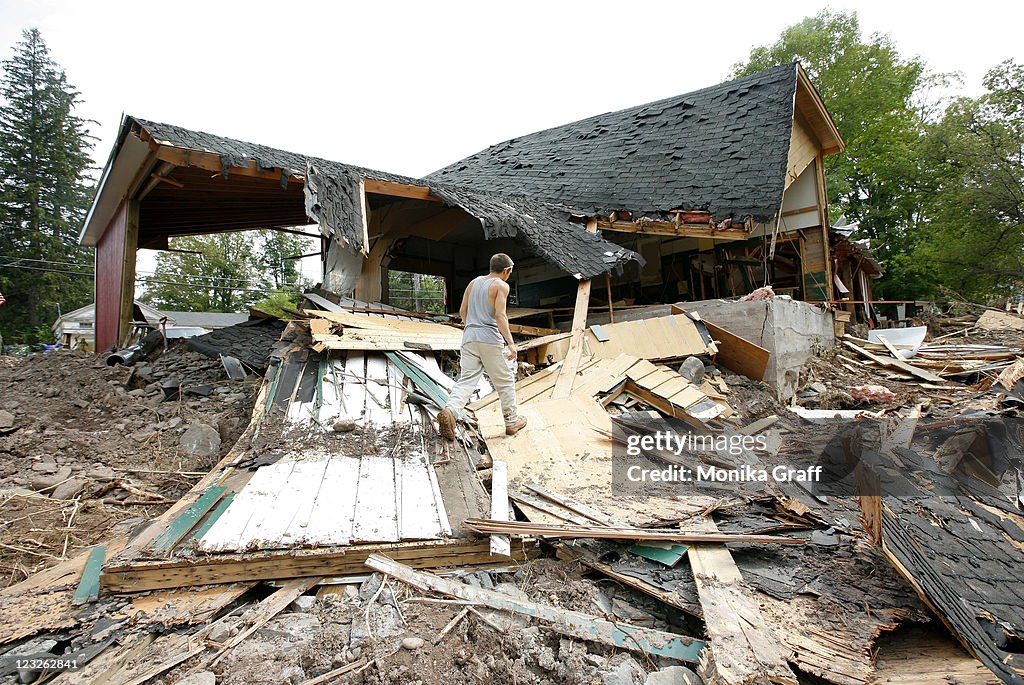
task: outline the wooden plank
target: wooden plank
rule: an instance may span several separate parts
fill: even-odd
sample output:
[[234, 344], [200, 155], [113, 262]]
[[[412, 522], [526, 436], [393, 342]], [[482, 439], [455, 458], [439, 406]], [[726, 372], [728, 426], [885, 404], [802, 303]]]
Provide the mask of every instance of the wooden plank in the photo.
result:
[[683, 314], [673, 315], [602, 325], [601, 330], [610, 339], [601, 343], [591, 330], [586, 332], [590, 352], [601, 358], [614, 358], [625, 353], [653, 361], [677, 359], [693, 355], [709, 354], [709, 349], [692, 319]]
[[748, 377], [754, 380], [763, 380], [770, 358], [769, 351], [706, 320], [702, 319], [712, 337], [716, 342], [718, 352], [715, 356], [715, 362], [734, 372]]
[[404, 540], [437, 539], [443, 534], [441, 519], [443, 514], [438, 511], [432, 482], [428, 472], [429, 466], [422, 455], [417, 455], [410, 458], [395, 460], [396, 470], [396, 488], [398, 495], [398, 538]]
[[432, 194], [428, 187], [374, 179], [367, 178], [363, 180], [365, 192], [389, 196], [430, 201], [435, 202], [441, 202], [440, 198]]
[[[492, 468], [491, 493], [491, 520], [509, 521], [508, 483], [508, 471], [506, 462], [499, 460], [494, 460]], [[490, 551], [492, 555], [510, 556], [511, 552], [510, 545], [510, 538], [506, 535], [490, 535]]]
[[198, 550], [206, 552], [214, 552], [237, 549], [246, 527], [254, 516], [258, 516], [260, 502], [272, 504], [274, 495], [283, 484], [277, 480], [277, 473], [269, 467], [260, 467], [252, 476], [239, 493], [235, 497], [231, 505], [199, 541]]
[[566, 495], [553, 492], [535, 483], [526, 483], [525, 487], [541, 496], [585, 517], [601, 525], [610, 526], [617, 525], [615, 521], [602, 512]]
[[610, 339], [608, 335], [604, 333], [603, 329], [599, 325], [595, 324], [590, 327], [591, 331], [599, 342], [606, 342]]
[[[687, 552], [697, 585], [708, 638], [715, 681], [728, 685], [745, 685], [756, 682], [768, 682], [783, 685], [797, 685], [797, 679], [787, 663], [788, 653], [762, 615], [752, 591], [745, 585], [728, 549], [722, 544], [710, 544], [698, 542], [690, 545]], [[714, 535], [718, 530], [713, 521], [706, 517], [692, 523]]]
[[314, 544], [323, 546], [346, 545], [350, 543], [352, 526], [355, 510], [360, 459], [356, 457], [339, 456], [331, 458], [325, 469], [324, 476], [320, 489], [316, 494], [301, 541], [307, 544]]
[[351, 351], [345, 354], [341, 397], [342, 413], [340, 417], [359, 422], [363, 421], [366, 412], [367, 394], [365, 383], [361, 382], [366, 376], [365, 354], [360, 351]]
[[707, 532], [696, 530], [681, 531], [672, 529], [657, 529], [609, 526], [608, 525], [538, 524], [530, 522], [469, 519], [463, 524], [467, 529], [483, 534], [504, 533], [532, 537], [540, 537], [556, 539], [581, 538], [634, 540], [653, 540], [669, 542], [702, 543], [735, 543], [758, 544], [804, 545], [805, 541], [801, 539], [773, 536], [736, 533]]
[[175, 519], [171, 523], [153, 542], [151, 547], [155, 552], [164, 553], [168, 551], [190, 532], [195, 525], [223, 496], [226, 490], [224, 486], [210, 486], [203, 494]]
[[690, 662], [696, 662], [704, 644], [700, 640], [662, 631], [603, 620], [582, 613], [516, 599], [498, 592], [473, 587], [410, 568], [381, 555], [370, 555], [365, 565], [425, 592], [435, 592], [492, 608], [516, 613], [545, 621], [550, 629], [558, 633], [585, 640], [597, 642], [615, 647], [642, 652], [651, 656]]
[[[383, 553], [418, 568], [442, 568], [448, 566], [469, 566], [510, 560], [490, 556], [488, 540], [479, 539], [462, 539], [350, 546], [325, 550], [308, 550], [237, 555], [221, 555], [138, 563], [112, 568], [106, 567], [101, 574], [101, 588], [106, 592], [130, 592], [221, 583], [283, 579], [319, 574], [326, 576], [344, 576], [365, 573], [364, 561], [370, 553]], [[537, 554], [535, 545], [515, 545], [512, 550], [512, 560], [523, 560]]]
[[877, 363], [887, 367], [897, 369], [922, 380], [934, 383], [945, 384], [945, 379], [930, 372], [907, 363], [900, 359], [894, 359], [876, 355], [854, 344], [847, 340], [843, 340], [843, 345], [857, 352], [863, 356]]
[[586, 280], [579, 283], [569, 344], [569, 348], [552, 392], [552, 396], [559, 399], [567, 397], [571, 394], [572, 387], [576, 380], [576, 375], [582, 359], [584, 346], [584, 333], [591, 286], [591, 280]]
[[393, 542], [399, 540], [396, 488], [394, 473], [394, 459], [373, 455], [361, 455], [360, 460], [359, 475], [351, 537], [353, 542]]
[[100, 586], [100, 575], [107, 553], [107, 545], [98, 545], [92, 548], [83, 570], [81, 578], [73, 597], [72, 603], [78, 605], [93, 601], [98, 598]]
[[260, 530], [260, 537], [249, 541], [242, 545], [246, 550], [269, 549], [285, 549], [302, 540], [308, 524], [309, 517], [325, 476], [328, 460], [325, 455], [323, 459], [311, 461], [297, 461], [287, 477], [287, 481], [273, 504], [273, 516], [267, 520]]

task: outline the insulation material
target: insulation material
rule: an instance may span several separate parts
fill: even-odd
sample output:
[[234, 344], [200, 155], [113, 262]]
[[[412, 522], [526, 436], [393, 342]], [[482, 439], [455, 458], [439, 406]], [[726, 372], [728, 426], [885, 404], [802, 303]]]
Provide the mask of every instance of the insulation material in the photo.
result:
[[851, 387], [849, 391], [852, 398], [858, 402], [869, 403], [883, 403], [890, 402], [896, 399], [896, 394], [883, 386], [875, 385], [863, 385]]
[[359, 278], [364, 258], [362, 253], [358, 250], [332, 238], [329, 242], [325, 264], [324, 283], [324, 289], [342, 296], [349, 296], [353, 293]]

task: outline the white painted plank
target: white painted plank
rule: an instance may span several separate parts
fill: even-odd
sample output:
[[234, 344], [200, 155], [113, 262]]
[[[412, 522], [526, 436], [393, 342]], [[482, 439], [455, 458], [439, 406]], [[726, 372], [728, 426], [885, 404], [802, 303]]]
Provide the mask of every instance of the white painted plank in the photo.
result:
[[338, 418], [342, 412], [341, 395], [341, 385], [343, 378], [344, 362], [333, 358], [328, 360], [321, 385], [321, 394], [320, 421], [323, 426], [330, 427]]
[[329, 546], [350, 544], [352, 524], [354, 514], [359, 468], [359, 457], [332, 457], [325, 470], [325, 474], [304, 531], [303, 543], [310, 546]]
[[342, 390], [344, 413], [340, 418], [352, 420], [363, 426], [364, 409], [367, 401], [365, 385], [366, 371], [364, 354], [360, 352], [349, 352], [346, 358], [342, 377], [343, 381]]
[[383, 457], [372, 455], [365, 455], [360, 458], [359, 476], [355, 511], [352, 528], [352, 542], [391, 542], [398, 541], [398, 524], [395, 498], [396, 494], [393, 460], [389, 457]]
[[[494, 460], [492, 469], [491, 520], [509, 521], [508, 480], [508, 474], [507, 463], [502, 460]], [[509, 535], [491, 535], [490, 542], [490, 551], [492, 555], [510, 556], [511, 552]]]
[[387, 358], [382, 354], [367, 353], [365, 357], [366, 369], [366, 390], [367, 394], [366, 407], [366, 422], [373, 425], [386, 426], [392, 424], [388, 401], [389, 393], [387, 384], [389, 380]]
[[281, 486], [280, 475], [271, 465], [259, 468], [236, 496], [228, 508], [203, 537], [198, 544], [199, 551], [212, 552], [235, 550], [247, 526], [254, 516], [260, 515], [260, 507], [266, 503], [266, 493], [273, 491]]
[[312, 508], [311, 503], [315, 501], [323, 480], [328, 460], [305, 460], [296, 462], [284, 488], [273, 505], [274, 516], [268, 519], [261, 531], [259, 540], [250, 540], [246, 547], [252, 549], [282, 549], [290, 546], [303, 535]]
[[396, 460], [396, 481], [399, 491], [399, 536], [401, 540], [438, 539], [442, 533], [433, 489], [425, 457], [417, 454], [406, 458]]
[[274, 475], [274, 483], [259, 492], [255, 502], [256, 510], [243, 531], [235, 547], [240, 551], [244, 551], [254, 544], [257, 549], [265, 537], [265, 532], [272, 529], [279, 513], [280, 498], [287, 485], [295, 466], [295, 462], [290, 461], [277, 463], [261, 468], [270, 470]]

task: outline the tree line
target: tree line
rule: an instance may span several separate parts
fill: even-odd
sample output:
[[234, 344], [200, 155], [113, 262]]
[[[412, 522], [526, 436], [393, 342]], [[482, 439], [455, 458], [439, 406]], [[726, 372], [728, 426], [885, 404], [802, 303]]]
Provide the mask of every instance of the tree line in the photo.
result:
[[[774, 42], [754, 49], [731, 73], [737, 77], [799, 59], [819, 90], [847, 145], [845, 152], [828, 158], [826, 170], [832, 217], [844, 216], [857, 227], [853, 238], [867, 240], [887, 271], [875, 294], [888, 299], [935, 299], [948, 289], [975, 301], [993, 302], [1021, 294], [1024, 275], [1024, 67], [1011, 59], [993, 66], [984, 79], [984, 93], [973, 97], [950, 95], [958, 85], [958, 75], [931, 73], [921, 58], [901, 55], [893, 39], [883, 34], [863, 35], [856, 14], [826, 10], [786, 28]], [[0, 82], [0, 294], [0, 333], [8, 343], [51, 341], [50, 326], [58, 315], [93, 301], [92, 253], [78, 245], [78, 236], [96, 188], [89, 123], [76, 113], [82, 97], [51, 57], [39, 31], [28, 28], [3, 66]], [[154, 275], [139, 278], [140, 299], [168, 310], [241, 311], [253, 304], [280, 314], [295, 302], [296, 293], [306, 285], [292, 257], [310, 251], [312, 240], [281, 233], [258, 231], [171, 239], [172, 251], [159, 253]], [[395, 275], [396, 294], [406, 283]]]

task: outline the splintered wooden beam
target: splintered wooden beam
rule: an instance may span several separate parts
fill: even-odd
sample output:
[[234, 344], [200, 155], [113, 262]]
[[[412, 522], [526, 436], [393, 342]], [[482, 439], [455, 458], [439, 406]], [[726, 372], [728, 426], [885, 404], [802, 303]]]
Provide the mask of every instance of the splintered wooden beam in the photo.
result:
[[[797, 685], [797, 679], [787, 663], [788, 653], [762, 615], [751, 589], [747, 587], [728, 549], [722, 544], [695, 543], [689, 546], [687, 552], [696, 582], [708, 638], [714, 681], [726, 685], [748, 685], [754, 683], [772, 683], [780, 685]], [[710, 518], [704, 518], [693, 523], [705, 529], [709, 535], [717, 533], [718, 529]]]
[[437, 202], [442, 202], [441, 198], [433, 195], [428, 187], [389, 181], [378, 180], [368, 178], [364, 180], [365, 188], [365, 192], [370, 193], [412, 199], [416, 199]]
[[[585, 340], [584, 331], [585, 331], [592, 281], [588, 279], [579, 283], [576, 301], [573, 314], [569, 349], [555, 384], [552, 397], [558, 399], [563, 399], [569, 397], [581, 362]], [[598, 222], [592, 218], [587, 224], [587, 232], [596, 233]]]
[[533, 537], [558, 538], [589, 538], [639, 540], [654, 540], [693, 543], [761, 543], [791, 545], [803, 545], [805, 540], [775, 536], [734, 533], [723, 533], [716, 531], [679, 531], [671, 529], [656, 529], [623, 527], [599, 524], [592, 525], [560, 524], [548, 524], [518, 521], [507, 521], [470, 518], [463, 523], [465, 529], [482, 534], [508, 534]]
[[712, 228], [708, 223], [698, 224], [690, 224], [659, 221], [650, 221], [638, 222], [615, 220], [617, 221], [599, 221], [597, 225], [601, 230], [639, 234], [684, 237], [709, 238], [717, 240], [747, 240], [750, 236], [750, 230], [746, 228], [742, 229], [722, 229]]
[[876, 355], [857, 345], [847, 340], [843, 340], [843, 345], [863, 356], [880, 365], [895, 369], [925, 381], [935, 383], [946, 384], [945, 379], [924, 369], [912, 365], [902, 360]]
[[682, 635], [600, 619], [586, 614], [514, 598], [499, 592], [474, 587], [413, 569], [380, 555], [373, 555], [366, 560], [367, 566], [425, 592], [435, 592], [476, 604], [541, 620], [554, 632], [576, 638], [660, 657], [695, 663], [704, 645], [702, 641]]

